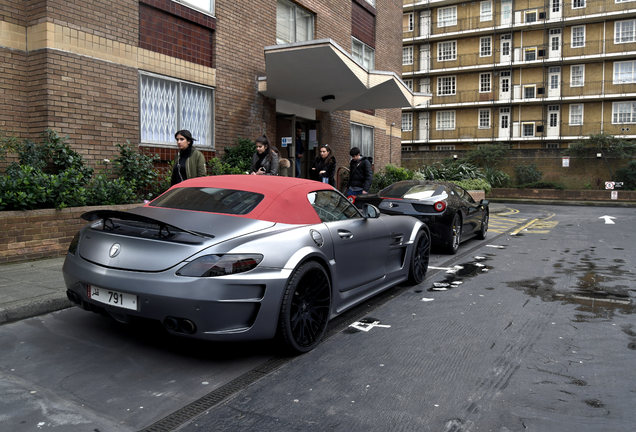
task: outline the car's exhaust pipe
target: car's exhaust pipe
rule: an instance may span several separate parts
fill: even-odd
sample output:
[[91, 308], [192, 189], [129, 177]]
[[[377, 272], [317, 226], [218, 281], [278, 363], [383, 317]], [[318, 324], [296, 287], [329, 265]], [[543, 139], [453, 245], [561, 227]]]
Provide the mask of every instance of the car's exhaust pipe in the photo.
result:
[[77, 305], [81, 305], [82, 301], [80, 296], [78, 294], [71, 290], [67, 290], [66, 293], [68, 299], [73, 303]]
[[171, 317], [166, 317], [163, 322], [163, 325], [165, 329], [171, 332], [189, 334], [194, 334], [196, 331], [196, 326], [194, 322], [188, 319], [183, 318]]

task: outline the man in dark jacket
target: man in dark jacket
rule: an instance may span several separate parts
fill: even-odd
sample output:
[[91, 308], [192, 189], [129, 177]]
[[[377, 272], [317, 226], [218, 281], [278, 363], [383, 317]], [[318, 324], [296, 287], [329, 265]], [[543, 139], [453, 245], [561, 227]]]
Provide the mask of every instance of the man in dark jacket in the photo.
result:
[[345, 195], [347, 196], [363, 194], [367, 194], [368, 193], [372, 183], [373, 175], [371, 164], [367, 158], [362, 156], [358, 147], [353, 147], [350, 151], [350, 156], [351, 156], [349, 177], [348, 188]]

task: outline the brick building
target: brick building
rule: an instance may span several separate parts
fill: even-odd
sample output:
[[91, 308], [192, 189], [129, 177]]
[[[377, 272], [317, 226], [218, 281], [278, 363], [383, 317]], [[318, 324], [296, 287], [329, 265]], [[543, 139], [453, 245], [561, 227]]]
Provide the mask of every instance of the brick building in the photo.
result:
[[0, 0], [0, 132], [26, 138], [37, 138], [47, 127], [69, 137], [71, 145], [90, 163], [118, 155], [117, 145], [128, 141], [139, 144], [147, 152], [160, 154], [163, 160], [171, 160], [176, 152], [173, 133], [180, 128], [190, 129], [208, 158], [235, 144], [239, 138], [255, 138], [264, 133], [279, 147], [283, 155], [293, 160], [296, 127], [301, 128], [309, 149], [303, 162], [304, 176], [317, 146], [326, 142], [333, 146], [340, 167], [348, 165], [348, 149], [355, 144], [375, 160], [376, 166], [400, 162], [400, 107], [413, 105], [413, 95], [400, 79], [400, 61], [402, 4], [391, 0], [244, 0]]
[[415, 152], [469, 150], [482, 144], [495, 143], [515, 149], [565, 149], [571, 143], [595, 134], [604, 133], [627, 139], [636, 139], [636, 2], [628, 0], [512, 0], [465, 2], [457, 0], [403, 0], [403, 79], [408, 86], [431, 97], [430, 102], [403, 111], [401, 126], [403, 149]]

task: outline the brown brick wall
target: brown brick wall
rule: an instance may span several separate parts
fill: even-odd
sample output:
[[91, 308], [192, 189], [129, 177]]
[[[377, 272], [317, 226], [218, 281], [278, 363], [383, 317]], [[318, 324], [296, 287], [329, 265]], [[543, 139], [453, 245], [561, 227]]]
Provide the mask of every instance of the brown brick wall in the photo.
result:
[[[79, 217], [82, 213], [102, 207], [76, 207], [60, 210], [50, 209], [26, 211], [6, 211], [0, 212], [0, 224], [3, 228], [0, 232], [0, 263], [16, 262], [65, 255], [69, 244], [76, 232], [87, 223]], [[142, 204], [128, 204], [130, 205], [110, 206], [109, 209], [125, 210], [139, 206]]]
[[0, 110], [0, 131], [5, 134], [18, 136], [26, 127], [25, 117], [27, 94], [25, 91], [26, 84], [25, 79], [28, 70], [25, 53], [14, 50], [0, 49], [0, 105], [3, 107]]
[[14, 24], [24, 26], [25, 24], [25, 7], [27, 2], [23, 0], [2, 0], [0, 3], [0, 20], [8, 22]]
[[128, 140], [134, 143], [139, 141], [138, 95], [138, 75], [137, 70], [72, 54], [51, 50], [40, 50], [29, 55], [29, 75], [27, 92], [29, 124], [27, 129], [29, 137], [36, 138], [47, 128], [51, 128], [63, 136], [68, 136], [71, 144], [88, 162], [107, 158], [111, 159], [119, 154], [116, 144], [123, 144]]
[[45, 21], [66, 25], [71, 28], [136, 46], [138, 42], [139, 12], [139, 0], [115, 0], [107, 2], [100, 0], [33, 0], [25, 3], [26, 24], [31, 25]]
[[[161, 9], [144, 4], [140, 4], [140, 27], [139, 46], [143, 48], [209, 67], [213, 67], [214, 30], [214, 19], [208, 16], [168, 0], [148, 2], [160, 5]], [[172, 5], [174, 5], [174, 14], [169, 11], [173, 11]]]

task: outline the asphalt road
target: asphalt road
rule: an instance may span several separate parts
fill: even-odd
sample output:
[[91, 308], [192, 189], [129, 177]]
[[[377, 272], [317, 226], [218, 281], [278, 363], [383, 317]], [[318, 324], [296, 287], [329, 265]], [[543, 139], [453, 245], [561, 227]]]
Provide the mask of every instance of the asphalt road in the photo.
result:
[[122, 326], [106, 318], [75, 308], [0, 326], [0, 429], [16, 432], [42, 430], [72, 431], [327, 431], [632, 431], [636, 422], [636, 321], [634, 317], [636, 236], [636, 211], [626, 208], [514, 205], [493, 217], [487, 240], [465, 242], [456, 256], [433, 254], [427, 280], [416, 288], [398, 287], [334, 320], [325, 341], [313, 352], [294, 358], [279, 358], [270, 343], [212, 344], [167, 337], [153, 325]]

